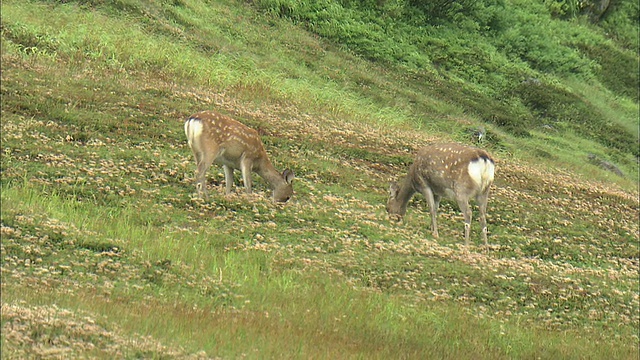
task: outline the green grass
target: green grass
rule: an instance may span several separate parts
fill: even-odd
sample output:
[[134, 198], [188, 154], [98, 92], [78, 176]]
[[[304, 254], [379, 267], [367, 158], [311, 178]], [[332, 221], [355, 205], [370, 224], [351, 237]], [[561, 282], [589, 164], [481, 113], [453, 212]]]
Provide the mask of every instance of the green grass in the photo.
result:
[[[565, 117], [550, 127], [526, 127], [520, 133], [500, 122], [518, 113], [523, 125], [540, 122], [522, 100], [503, 96], [510, 75], [521, 74], [526, 66], [495, 53], [490, 43], [469, 49], [462, 39], [450, 46], [445, 42], [456, 30], [443, 25], [430, 46], [450, 69], [416, 71], [406, 65], [367, 60], [354, 49], [252, 5], [234, 1], [204, 2], [188, 0], [154, 3], [132, 0], [112, 2], [5, 1], [2, 5], [2, 155], [1, 160], [2, 358], [48, 357], [147, 358], [205, 357], [214, 358], [412, 358], [638, 358], [638, 166], [633, 152], [576, 127], [579, 111], [594, 110], [600, 117], [587, 125], [610, 124], [623, 143], [637, 137], [637, 101], [594, 80], [550, 74], [542, 78], [544, 88], [555, 92], [541, 99]], [[484, 146], [497, 158], [497, 176], [489, 205], [490, 249], [481, 248], [478, 222], [472, 224], [473, 247], [462, 247], [463, 219], [453, 202], [442, 202], [439, 219], [440, 239], [431, 238], [426, 200], [415, 196], [402, 225], [388, 221], [384, 208], [388, 182], [405, 175], [416, 148], [438, 139], [472, 143], [471, 132], [481, 125], [488, 130]], [[239, 186], [231, 196], [223, 196], [221, 168], [210, 170], [211, 202], [195, 199], [193, 159], [184, 139], [182, 120], [201, 109], [216, 109], [258, 129], [276, 168], [295, 170], [295, 197], [284, 206], [270, 203], [266, 183], [255, 175], [255, 194], [247, 197]], [[470, 61], [477, 55], [487, 55], [483, 66], [504, 65], [502, 76], [451, 59], [452, 53]], [[589, 153], [616, 164], [626, 173], [623, 178], [588, 162]], [[486, 76], [495, 76], [497, 88], [489, 88]]]
[[[143, 241], [148, 238], [169, 242], [143, 226], [130, 223], [92, 224], [85, 229], [75, 229], [67, 224], [84, 216], [86, 210], [56, 196], [39, 196], [39, 190], [3, 189], [3, 247], [6, 267], [17, 261], [19, 265], [11, 271], [11, 281], [3, 281], [3, 302], [33, 309], [55, 305], [59, 308], [71, 310], [76, 323], [91, 318], [109, 334], [108, 340], [114, 342], [126, 333], [150, 335], [168, 348], [148, 352], [154, 356], [164, 356], [170, 351], [197, 352], [201, 350], [223, 357], [259, 351], [261, 356], [289, 355], [296, 357], [316, 356], [337, 357], [365, 356], [383, 359], [401, 352], [410, 356], [505, 358], [560, 354], [564, 357], [579, 359], [584, 352], [599, 357], [612, 349], [602, 350], [602, 341], [619, 344], [614, 351], [622, 357], [631, 356], [634, 347], [625, 347], [623, 338], [600, 338], [599, 326], [612, 325], [610, 319], [591, 331], [566, 330], [557, 332], [536, 328], [525, 331], [516, 324], [527, 321], [527, 315], [520, 314], [507, 321], [491, 320], [505, 308], [516, 311], [521, 304], [535, 312], [534, 299], [523, 299], [533, 286], [543, 293], [536, 306], [543, 308], [538, 320], [553, 326], [566, 327], [556, 315], [546, 315], [547, 309], [564, 308], [564, 312], [577, 317], [577, 310], [595, 309], [588, 298], [578, 297], [570, 301], [581, 286], [600, 288], [597, 276], [591, 282], [582, 276], [571, 278], [550, 278], [536, 273], [526, 286], [515, 269], [482, 275], [474, 267], [423, 255], [415, 265], [406, 264], [406, 255], [385, 256], [363, 253], [369, 259], [354, 267], [365, 274], [334, 276], [293, 266], [292, 259], [276, 251], [232, 250], [218, 252], [203, 248], [194, 256], [174, 251], [162, 251], [169, 246], [156, 241], [151, 247]], [[449, 288], [432, 291], [439, 300], [420, 301], [410, 288], [413, 281], [431, 281]], [[460, 300], [475, 296], [471, 303], [480, 304], [480, 318], [471, 316], [454, 305], [447, 305], [447, 298]], [[66, 333], [60, 325], [40, 323], [42, 336], [55, 339]], [[185, 236], [180, 249], [194, 247], [199, 236]], [[111, 242], [109, 246], [98, 249], [85, 246], [97, 240]], [[389, 290], [380, 278], [373, 284], [361, 283], [381, 275], [392, 285]], [[345, 276], [352, 279], [361, 278], [358, 288], [341, 280]], [[100, 344], [98, 332], [83, 341]], [[19, 217], [27, 218], [20, 223], [33, 223], [33, 228], [11, 222]], [[412, 273], [424, 272], [425, 279], [411, 280]], [[34, 278], [40, 278], [41, 285], [23, 286]], [[553, 293], [568, 298], [556, 305]], [[383, 292], [372, 292], [359, 289], [363, 285]], [[118, 242], [119, 236], [138, 241]], [[129, 355], [138, 349], [134, 346], [125, 349]], [[22, 242], [23, 248], [12, 247], [13, 242]], [[132, 211], [123, 211], [124, 217], [133, 217]], [[19, 237], [7, 229], [20, 229]], [[463, 289], [475, 283], [473, 292]], [[56, 319], [71, 316], [58, 314]]]

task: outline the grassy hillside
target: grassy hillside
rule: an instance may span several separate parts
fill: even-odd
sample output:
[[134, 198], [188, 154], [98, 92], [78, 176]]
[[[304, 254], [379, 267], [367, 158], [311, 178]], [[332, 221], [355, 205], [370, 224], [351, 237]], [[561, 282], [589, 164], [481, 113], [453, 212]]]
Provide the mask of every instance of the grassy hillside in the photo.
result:
[[[391, 0], [376, 3], [387, 8], [363, 8], [356, 2], [308, 2], [316, 8], [295, 7], [292, 1], [16, 1], [2, 1], [1, 148], [2, 358], [448, 358], [501, 359], [524, 358], [638, 358], [639, 326], [638, 97], [630, 88], [637, 85], [637, 52], [625, 16], [615, 13], [598, 26], [525, 1], [505, 1], [492, 11], [510, 13], [502, 33], [486, 33], [468, 20], [458, 27], [446, 26], [456, 19], [426, 19], [424, 32], [399, 42], [403, 27], [415, 29], [406, 19], [419, 14], [419, 8], [401, 7], [390, 13]], [[416, 196], [402, 225], [388, 221], [384, 208], [389, 181], [405, 174], [416, 148], [433, 141], [475, 142], [472, 133], [482, 126], [488, 135], [482, 143], [497, 159], [497, 176], [489, 206], [489, 248], [481, 247], [477, 221], [472, 226], [473, 246], [464, 249], [462, 217], [452, 202], [441, 204], [439, 240], [431, 238], [426, 201]], [[257, 129], [277, 169], [293, 168], [295, 197], [284, 206], [271, 204], [265, 182], [254, 175], [256, 194], [223, 196], [221, 168], [210, 170], [211, 202], [195, 198], [194, 163], [183, 133], [183, 119], [202, 109], [217, 109]], [[545, 64], [506, 45], [523, 34], [535, 13], [546, 14], [540, 26], [567, 37], [539, 38], [541, 48], [573, 41]], [[370, 27], [380, 13], [389, 14], [385, 37]], [[573, 75], [557, 62], [564, 57], [580, 71]], [[617, 167], [623, 176], [602, 167], [604, 161]]]

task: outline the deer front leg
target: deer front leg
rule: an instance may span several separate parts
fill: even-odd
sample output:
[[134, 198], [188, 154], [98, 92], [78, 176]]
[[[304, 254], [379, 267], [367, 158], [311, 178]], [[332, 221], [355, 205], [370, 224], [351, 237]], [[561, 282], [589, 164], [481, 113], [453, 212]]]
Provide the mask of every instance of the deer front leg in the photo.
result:
[[240, 165], [244, 184], [246, 191], [247, 195], [252, 193], [252, 180], [251, 176], [252, 166], [252, 161], [247, 159], [243, 159]]
[[440, 196], [434, 195], [433, 191], [429, 187], [425, 186], [425, 187], [419, 191], [424, 195], [428, 203], [429, 208], [431, 217], [431, 228], [432, 234], [434, 238], [439, 238], [437, 226], [437, 213], [440, 200]]
[[433, 193], [434, 202], [433, 211], [431, 212], [432, 220], [432, 230], [435, 235], [434, 235], [437, 239], [438, 237], [437, 222], [438, 211], [441, 198], [441, 196], [434, 194]]
[[223, 165], [223, 167], [225, 175], [225, 194], [228, 195], [231, 193], [234, 177], [233, 179], [233, 175], [234, 169], [226, 165]]

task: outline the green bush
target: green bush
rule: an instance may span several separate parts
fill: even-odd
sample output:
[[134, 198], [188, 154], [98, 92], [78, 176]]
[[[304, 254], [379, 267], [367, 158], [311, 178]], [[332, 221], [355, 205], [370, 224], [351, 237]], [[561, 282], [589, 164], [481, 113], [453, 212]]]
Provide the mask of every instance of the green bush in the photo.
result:
[[636, 140], [633, 135], [626, 131], [617, 124], [607, 120], [596, 108], [573, 93], [559, 86], [532, 79], [534, 80], [522, 82], [514, 91], [531, 111], [535, 120], [530, 126], [537, 127], [544, 126], [565, 127], [587, 138], [594, 139], [605, 146], [638, 156], [640, 155]]
[[619, 48], [608, 42], [596, 44], [586, 44], [582, 46], [582, 50], [591, 58], [597, 61], [600, 65], [596, 75], [599, 81], [604, 84], [617, 95], [629, 97], [636, 102], [640, 101], [640, 94], [638, 88], [640, 81], [640, 63], [637, 55], [631, 52]]
[[625, 48], [640, 53], [640, 39], [638, 36], [638, 29], [640, 26], [640, 2], [633, 0], [619, 0], [621, 1], [612, 2], [609, 9], [604, 15], [599, 24], [604, 29], [605, 33]]
[[[448, 0], [369, 0], [365, 1], [343, 0], [312, 0], [304, 2], [289, 0], [260, 0], [253, 3], [265, 11], [289, 19], [367, 59], [421, 73], [426, 72], [442, 74], [442, 83], [434, 97], [455, 103], [486, 122], [492, 123], [517, 136], [530, 136], [530, 130], [546, 124], [586, 135], [607, 146], [625, 151], [637, 153], [633, 136], [609, 123], [598, 110], [579, 97], [554, 85], [531, 86], [526, 79], [551, 78], [562, 84], [562, 78], [571, 77], [590, 81], [596, 79], [618, 95], [638, 100], [638, 57], [606, 39], [598, 29], [576, 17], [588, 3], [579, 3], [572, 0], [536, 2], [513, 0], [452, 1]], [[629, 18], [623, 12], [637, 13], [637, 6], [624, 2], [607, 13], [603, 26], [610, 27], [616, 22], [625, 34], [628, 26], [637, 29], [637, 21]]]

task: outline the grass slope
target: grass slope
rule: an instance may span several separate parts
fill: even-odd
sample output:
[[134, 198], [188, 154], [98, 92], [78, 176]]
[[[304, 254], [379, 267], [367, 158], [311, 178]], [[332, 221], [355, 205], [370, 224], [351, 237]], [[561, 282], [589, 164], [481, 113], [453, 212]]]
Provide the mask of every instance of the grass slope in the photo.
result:
[[[388, 181], [404, 174], [414, 151], [424, 143], [445, 139], [468, 141], [467, 130], [481, 124], [458, 104], [417, 91], [407, 73], [360, 59], [295, 26], [235, 1], [202, 2], [193, 0], [158, 4], [133, 1], [61, 3], [45, 1], [2, 2], [2, 228], [2, 358], [398, 358], [638, 358], [639, 315], [637, 173], [621, 178], [575, 157], [575, 153], [612, 154], [608, 147], [579, 135], [535, 132], [532, 138], [518, 138], [488, 124], [493, 140], [486, 144], [498, 160], [497, 178], [489, 208], [490, 249], [461, 247], [462, 217], [451, 203], [442, 203], [440, 219], [441, 238], [436, 241], [429, 234], [425, 200], [415, 197], [403, 225], [388, 222], [384, 209]], [[256, 180], [256, 194], [221, 195], [222, 169], [211, 170], [212, 202], [194, 199], [194, 162], [183, 137], [182, 120], [195, 111], [210, 108], [230, 114], [259, 130], [276, 167], [295, 170], [295, 197], [285, 206], [271, 204], [264, 181]], [[582, 82], [572, 86], [589, 97]], [[478, 245], [478, 224], [471, 230]]]

